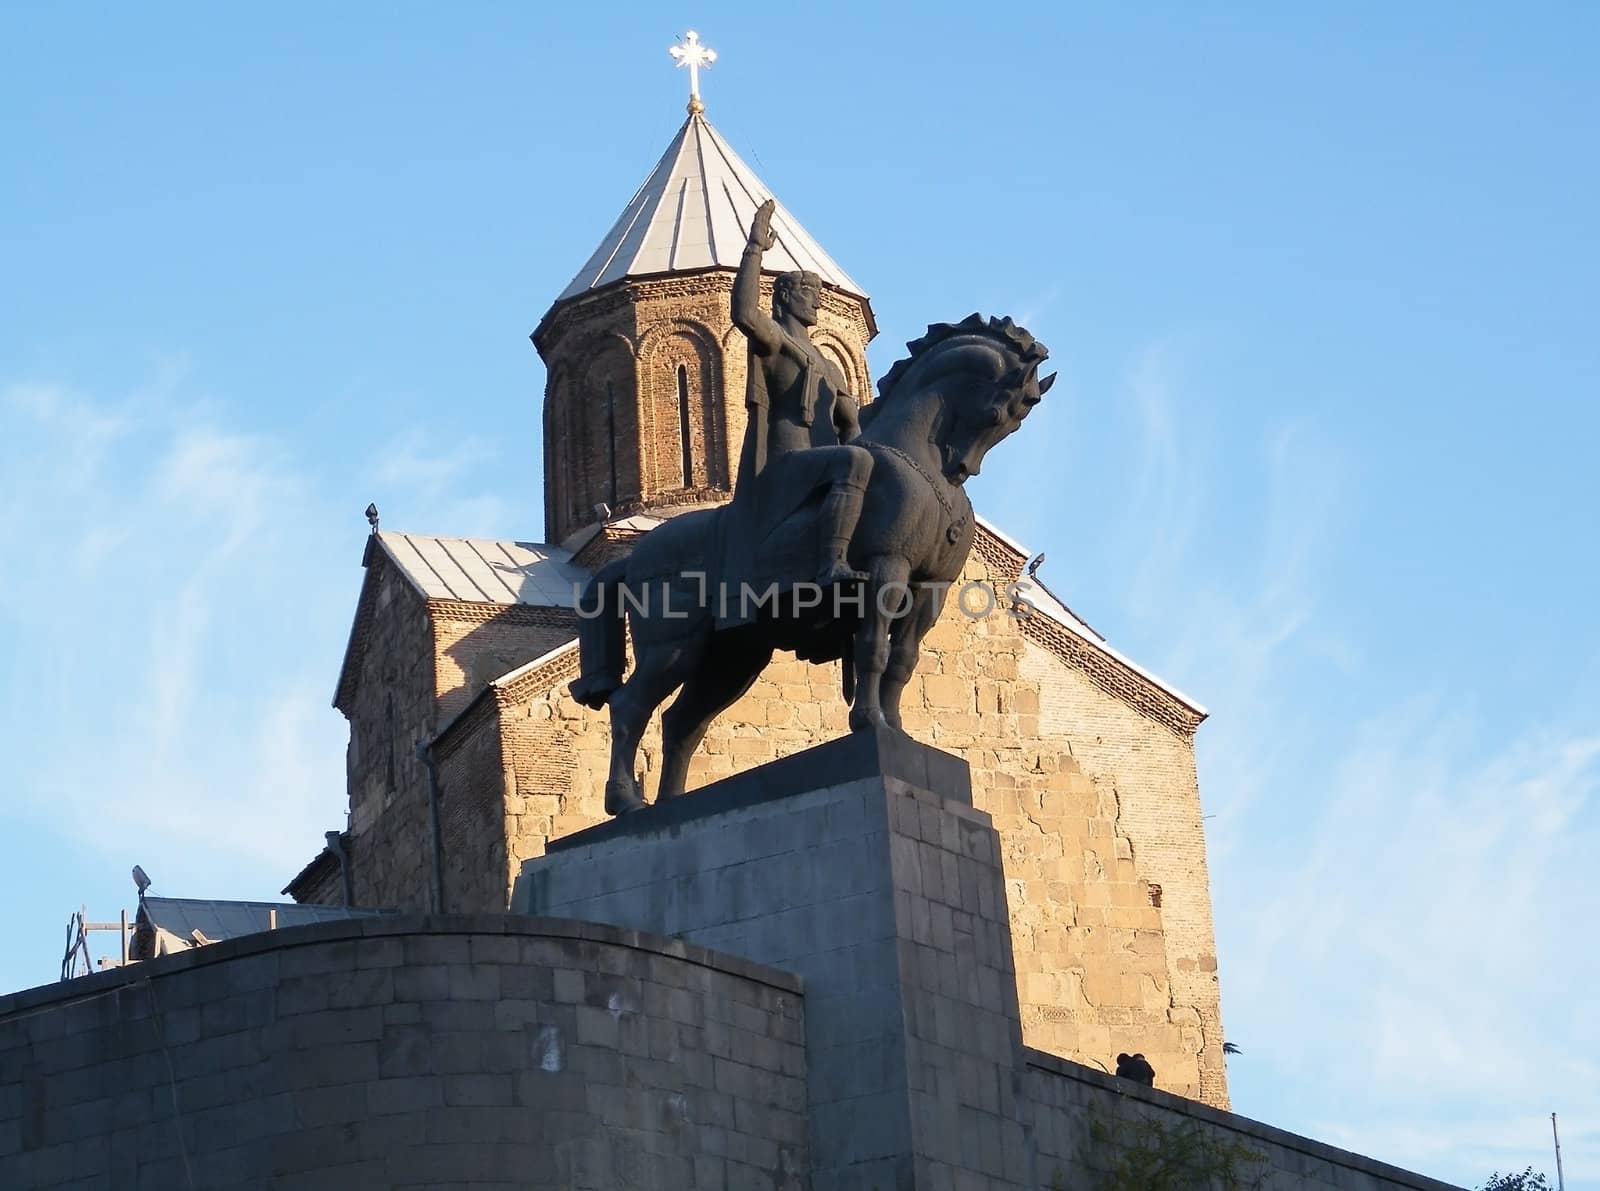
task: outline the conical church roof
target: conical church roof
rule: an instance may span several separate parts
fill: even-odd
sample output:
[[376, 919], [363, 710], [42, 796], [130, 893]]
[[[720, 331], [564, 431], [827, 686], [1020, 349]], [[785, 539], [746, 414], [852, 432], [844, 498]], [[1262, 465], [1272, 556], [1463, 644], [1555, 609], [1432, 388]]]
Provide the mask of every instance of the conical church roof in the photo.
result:
[[[556, 300], [563, 301], [622, 280], [716, 268], [737, 269], [757, 207], [773, 195], [700, 112], [693, 112], [592, 256]], [[778, 241], [762, 260], [766, 273], [803, 269], [817, 273], [824, 283], [864, 299], [867, 295], [778, 202], [772, 223]]]

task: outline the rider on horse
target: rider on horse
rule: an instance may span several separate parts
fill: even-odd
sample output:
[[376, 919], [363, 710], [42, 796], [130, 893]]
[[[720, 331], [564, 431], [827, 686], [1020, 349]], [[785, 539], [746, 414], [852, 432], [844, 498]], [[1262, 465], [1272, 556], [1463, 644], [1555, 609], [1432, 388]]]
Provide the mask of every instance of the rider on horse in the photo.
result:
[[[807, 517], [813, 529], [814, 581], [824, 589], [865, 578], [848, 562], [848, 549], [874, 459], [865, 449], [850, 444], [859, 434], [857, 405], [841, 372], [810, 339], [809, 328], [816, 323], [821, 284], [816, 274], [799, 270], [776, 277], [770, 316], [759, 307], [762, 256], [776, 241], [770, 224], [776, 203], [769, 199], [757, 211], [732, 291], [732, 318], [750, 342], [747, 394], [747, 422], [737, 478], [722, 538], [723, 579], [727, 583], [813, 578], [813, 567], [797, 568], [771, 557], [758, 561], [757, 552], [782, 522], [820, 494], [820, 505]], [[718, 623], [721, 628], [750, 619], [729, 607]]]

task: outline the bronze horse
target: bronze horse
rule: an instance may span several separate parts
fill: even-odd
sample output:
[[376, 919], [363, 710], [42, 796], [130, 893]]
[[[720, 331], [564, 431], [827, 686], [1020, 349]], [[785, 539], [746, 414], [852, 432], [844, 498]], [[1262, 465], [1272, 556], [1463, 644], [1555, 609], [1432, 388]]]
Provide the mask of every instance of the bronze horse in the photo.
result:
[[[862, 411], [859, 444], [875, 457], [861, 516], [848, 548], [850, 564], [867, 575], [863, 589], [837, 593], [815, 588], [802, 601], [799, 582], [748, 625], [716, 629], [716, 602], [745, 598], [723, 588], [717, 565], [725, 508], [683, 513], [646, 534], [629, 556], [599, 570], [580, 598], [580, 675], [570, 686], [576, 700], [594, 709], [610, 703], [613, 751], [604, 809], [614, 815], [644, 806], [633, 765], [649, 716], [676, 688], [682, 688], [662, 718], [664, 760], [657, 800], [684, 794], [690, 758], [713, 719], [748, 690], [778, 648], [790, 649], [809, 662], [844, 660], [844, 684], [852, 731], [882, 725], [900, 729], [900, 698], [917, 662], [921, 640], [937, 621], [950, 585], [958, 578], [973, 541], [976, 524], [963, 486], [993, 446], [1014, 431], [1055, 380], [1036, 373], [1048, 350], [1010, 320], [973, 315], [958, 324], [934, 324], [880, 382], [880, 398]], [[803, 505], [762, 548], [773, 562], [767, 573], [785, 574], [781, 540], [803, 538], [811, 506]], [[624, 682], [624, 616], [631, 622], [635, 666]]]

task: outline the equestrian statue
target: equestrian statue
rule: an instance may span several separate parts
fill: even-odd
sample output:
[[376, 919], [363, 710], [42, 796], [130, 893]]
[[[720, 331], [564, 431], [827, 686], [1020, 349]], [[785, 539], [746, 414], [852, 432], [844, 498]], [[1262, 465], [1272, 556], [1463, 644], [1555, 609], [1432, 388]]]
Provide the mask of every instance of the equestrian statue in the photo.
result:
[[[723, 507], [682, 513], [646, 534], [629, 555], [598, 570], [579, 598], [580, 673], [569, 689], [586, 707], [610, 707], [613, 749], [604, 807], [612, 816], [645, 806], [634, 769], [641, 737], [653, 711], [678, 690], [662, 717], [663, 765], [657, 800], [683, 795], [691, 757], [713, 719], [748, 690], [779, 648], [810, 662], [841, 661], [851, 729], [901, 728], [899, 703], [920, 651], [969, 555], [976, 527], [964, 485], [993, 446], [1016, 430], [1055, 379], [1037, 376], [1048, 349], [1011, 321], [972, 315], [957, 324], [935, 324], [880, 381], [878, 401], [859, 409], [839, 370], [810, 339], [822, 290], [817, 274], [796, 270], [775, 278], [770, 316], [759, 305], [762, 255], [774, 245], [771, 199], [757, 211], [732, 292], [732, 317], [749, 341], [748, 419], [732, 500]], [[632, 630], [634, 667], [624, 680], [627, 626]]]

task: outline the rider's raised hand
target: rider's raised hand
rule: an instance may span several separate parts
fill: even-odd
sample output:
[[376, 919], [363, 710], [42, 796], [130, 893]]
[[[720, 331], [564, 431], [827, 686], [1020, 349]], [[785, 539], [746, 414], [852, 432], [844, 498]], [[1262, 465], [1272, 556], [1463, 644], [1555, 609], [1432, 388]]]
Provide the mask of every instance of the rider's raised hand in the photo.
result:
[[771, 221], [775, 208], [775, 200], [769, 198], [758, 208], [750, 230], [749, 241], [764, 251], [769, 250], [774, 246], [776, 237], [771, 228]]

